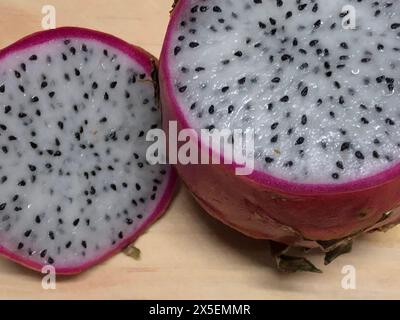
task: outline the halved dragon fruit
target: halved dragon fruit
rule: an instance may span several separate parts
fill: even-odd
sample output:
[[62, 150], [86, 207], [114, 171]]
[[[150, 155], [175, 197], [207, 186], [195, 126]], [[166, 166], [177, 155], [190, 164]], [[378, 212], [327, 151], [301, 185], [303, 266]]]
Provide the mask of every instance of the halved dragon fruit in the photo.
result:
[[61, 28], [32, 35], [0, 51], [0, 253], [32, 269], [40, 270], [43, 265], [53, 265], [58, 273], [67, 274], [78, 273], [111, 255], [135, 240], [140, 233], [164, 212], [171, 198], [176, 179], [174, 171], [169, 166], [151, 165], [146, 161], [146, 134], [150, 129], [159, 127], [161, 118], [152, 77], [156, 60], [142, 50], [112, 36], [98, 32], [79, 28]]
[[[255, 129], [255, 171], [247, 177], [234, 175], [237, 165], [177, 166], [182, 178], [203, 207], [214, 216], [236, 229], [255, 238], [271, 239], [284, 244], [308, 247], [320, 247], [334, 256], [341, 245], [347, 250], [352, 238], [367, 231], [397, 223], [400, 219], [392, 210], [400, 205], [400, 111], [400, 1], [250, 0], [179, 0], [175, 4], [162, 53], [160, 79], [165, 125], [171, 120], [177, 120], [180, 128], [219, 130]], [[199, 141], [207, 153], [210, 146], [204, 141]]]

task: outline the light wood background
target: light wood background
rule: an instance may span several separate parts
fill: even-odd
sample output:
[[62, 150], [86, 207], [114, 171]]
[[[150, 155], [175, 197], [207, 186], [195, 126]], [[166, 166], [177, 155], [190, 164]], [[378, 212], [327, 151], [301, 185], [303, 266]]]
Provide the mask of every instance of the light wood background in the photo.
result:
[[[53, 299], [71, 298], [104, 299], [184, 299], [212, 299], [216, 298], [233, 299], [311, 299], [341, 298], [348, 299], [377, 298], [400, 299], [400, 227], [386, 234], [377, 234], [364, 237], [356, 243], [353, 253], [342, 257], [324, 269], [324, 274], [301, 274], [285, 275], [277, 273], [273, 268], [268, 253], [268, 242], [249, 239], [229, 229], [205, 214], [182, 187], [165, 217], [136, 242], [142, 253], [140, 262], [121, 254], [79, 276], [57, 279], [57, 289], [48, 291], [41, 289], [41, 276], [4, 259], [0, 258], [0, 298], [30, 298]], [[145, 48], [155, 55], [159, 55], [168, 19], [168, 14], [172, 0], [46, 0], [0, 0], [0, 48], [5, 46], [28, 34], [41, 29], [42, 6], [48, 4], [55, 5], [58, 26], [72, 25], [93, 28], [113, 34]], [[341, 284], [343, 277], [342, 268], [347, 265], [355, 266], [357, 290], [343, 290]], [[315, 255], [312, 260], [322, 266], [322, 256]]]

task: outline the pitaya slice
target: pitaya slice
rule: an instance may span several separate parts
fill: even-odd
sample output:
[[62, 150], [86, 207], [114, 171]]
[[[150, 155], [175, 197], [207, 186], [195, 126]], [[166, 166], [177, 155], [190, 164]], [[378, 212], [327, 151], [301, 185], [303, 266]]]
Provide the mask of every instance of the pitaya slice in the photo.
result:
[[[183, 179], [203, 207], [214, 216], [238, 230], [252, 237], [270, 239], [283, 243], [308, 247], [320, 246], [327, 250], [335, 249], [339, 240], [348, 241], [354, 236], [371, 229], [378, 221], [381, 226], [398, 222], [400, 217], [390, 211], [400, 205], [400, 115], [399, 111], [400, 85], [399, 77], [400, 63], [400, 1], [248, 0], [180, 0], [175, 3], [162, 54], [160, 78], [165, 128], [170, 120], [178, 120], [179, 128], [247, 130], [255, 129], [255, 173], [245, 177], [234, 175], [237, 165], [177, 166]], [[356, 28], [350, 30], [351, 22], [355, 12]], [[209, 148], [205, 141], [200, 141], [207, 153]]]
[[112, 36], [91, 30], [67, 27], [38, 33], [27, 37], [0, 52], [0, 253], [32, 269], [39, 270], [45, 265], [53, 265], [58, 273], [71, 274], [80, 272], [111, 255], [135, 240], [139, 234], [164, 212], [171, 198], [176, 179], [174, 171], [168, 166], [148, 164], [146, 160], [146, 134], [152, 128], [159, 127], [161, 118], [152, 77], [156, 60], [144, 51]]

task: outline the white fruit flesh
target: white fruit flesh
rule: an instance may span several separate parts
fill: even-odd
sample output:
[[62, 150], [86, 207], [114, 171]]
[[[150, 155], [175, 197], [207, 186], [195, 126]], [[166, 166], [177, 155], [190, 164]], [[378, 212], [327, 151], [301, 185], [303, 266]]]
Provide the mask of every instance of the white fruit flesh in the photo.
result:
[[105, 254], [118, 246], [146, 223], [148, 216], [152, 214], [166, 187], [169, 171], [165, 166], [150, 166], [145, 159], [147, 146], [146, 135], [149, 129], [160, 125], [160, 113], [155, 103], [153, 82], [140, 65], [120, 51], [96, 41], [72, 38], [57, 40], [11, 54], [0, 62], [0, 242], [2, 247], [19, 256], [35, 263], [67, 267], [82, 265]]
[[[176, 96], [184, 114], [193, 128], [240, 129], [255, 129], [256, 168], [279, 178], [302, 183], [345, 183], [378, 173], [397, 164], [400, 157], [399, 102], [400, 40], [400, 1], [317, 1], [243, 0], [208, 1], [188, 0], [181, 16], [176, 21], [174, 34], [169, 45], [169, 65]], [[356, 29], [349, 29], [346, 21], [354, 16]]]

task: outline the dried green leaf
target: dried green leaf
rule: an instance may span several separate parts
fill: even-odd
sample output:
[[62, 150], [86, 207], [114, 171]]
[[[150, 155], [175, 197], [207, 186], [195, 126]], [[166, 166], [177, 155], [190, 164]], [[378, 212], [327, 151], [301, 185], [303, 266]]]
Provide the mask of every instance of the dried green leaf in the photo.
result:
[[321, 273], [323, 272], [308, 260], [302, 257], [298, 257], [287, 255], [287, 253], [290, 249], [290, 247], [286, 245], [279, 243], [271, 241], [270, 245], [271, 253], [275, 260], [278, 270], [289, 273], [300, 272], [306, 272]]
[[347, 241], [349, 242], [342, 243], [334, 249], [333, 250], [326, 253], [325, 258], [325, 265], [327, 265], [331, 263], [333, 261], [340, 256], [344, 254], [350, 253], [352, 249], [353, 242], [351, 241]]
[[172, 5], [172, 9], [170, 10], [170, 14], [172, 14], [179, 1], [180, 0], [174, 0], [173, 4]]
[[156, 104], [154, 105], [159, 106], [160, 104], [160, 92], [159, 77], [157, 61], [154, 59], [151, 60], [152, 65], [152, 69], [151, 76], [154, 87], [154, 92]]
[[132, 244], [130, 245], [124, 249], [124, 253], [128, 256], [136, 260], [139, 260], [141, 256], [141, 252], [140, 249], [139, 249]]
[[297, 257], [285, 255], [282, 255], [276, 258], [278, 269], [284, 272], [292, 273], [297, 272], [304, 272], [321, 273], [323, 272], [319, 269], [313, 264], [308, 260], [302, 257]]

